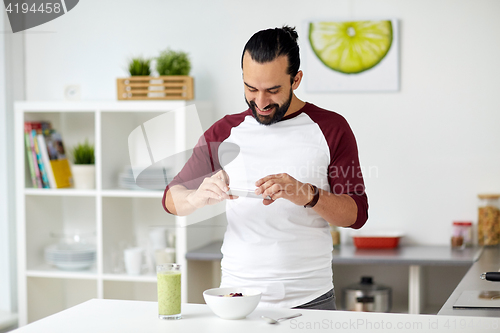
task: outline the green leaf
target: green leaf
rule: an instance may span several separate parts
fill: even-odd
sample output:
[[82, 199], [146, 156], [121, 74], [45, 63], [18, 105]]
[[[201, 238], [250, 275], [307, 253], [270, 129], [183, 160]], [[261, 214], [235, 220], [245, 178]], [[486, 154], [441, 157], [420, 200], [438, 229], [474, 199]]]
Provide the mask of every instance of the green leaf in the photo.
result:
[[161, 52], [159, 57], [156, 58], [156, 69], [159, 75], [189, 75], [191, 68], [191, 63], [188, 54], [185, 52], [179, 51], [175, 51], [168, 49]]
[[80, 143], [75, 146], [72, 151], [74, 162], [74, 164], [94, 164], [95, 162], [94, 146], [89, 144], [87, 140], [86, 139], [84, 143]]
[[148, 76], [151, 74], [150, 65], [151, 60], [138, 57], [139, 58], [134, 58], [130, 61], [128, 69], [131, 76]]

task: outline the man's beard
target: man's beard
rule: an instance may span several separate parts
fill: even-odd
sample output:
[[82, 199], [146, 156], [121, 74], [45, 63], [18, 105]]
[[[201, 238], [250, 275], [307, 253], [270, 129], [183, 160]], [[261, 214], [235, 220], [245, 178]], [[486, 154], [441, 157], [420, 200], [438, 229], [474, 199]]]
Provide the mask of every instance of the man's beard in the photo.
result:
[[277, 104], [270, 104], [263, 109], [276, 108], [273, 114], [266, 116], [261, 115], [257, 113], [256, 109], [256, 105], [254, 101], [248, 102], [245, 96], [245, 100], [247, 104], [252, 111], [254, 118], [261, 124], [266, 125], [270, 125], [275, 123], [281, 120], [285, 115], [291, 103], [292, 98], [294, 90], [290, 89], [289, 99], [281, 106]]

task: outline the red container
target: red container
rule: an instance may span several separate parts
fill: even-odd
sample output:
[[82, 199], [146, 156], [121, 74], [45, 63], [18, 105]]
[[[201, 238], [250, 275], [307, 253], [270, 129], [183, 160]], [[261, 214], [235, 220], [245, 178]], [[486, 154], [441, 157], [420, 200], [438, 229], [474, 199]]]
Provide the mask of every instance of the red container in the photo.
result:
[[399, 245], [400, 238], [404, 235], [398, 233], [387, 233], [386, 235], [382, 234], [372, 235], [367, 234], [365, 235], [359, 235], [353, 236], [353, 241], [356, 248], [363, 249], [371, 248], [372, 249], [395, 248]]

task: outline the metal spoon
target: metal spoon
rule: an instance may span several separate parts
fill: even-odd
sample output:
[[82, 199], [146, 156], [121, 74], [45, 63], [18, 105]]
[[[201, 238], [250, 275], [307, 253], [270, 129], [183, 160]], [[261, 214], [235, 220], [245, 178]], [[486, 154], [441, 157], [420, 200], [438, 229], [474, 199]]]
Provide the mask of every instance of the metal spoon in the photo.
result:
[[275, 320], [275, 319], [269, 317], [263, 316], [260, 317], [268, 323], [271, 324], [277, 324], [282, 321], [290, 319], [301, 316], [303, 314], [299, 313], [297, 314], [285, 317], [280, 318]]

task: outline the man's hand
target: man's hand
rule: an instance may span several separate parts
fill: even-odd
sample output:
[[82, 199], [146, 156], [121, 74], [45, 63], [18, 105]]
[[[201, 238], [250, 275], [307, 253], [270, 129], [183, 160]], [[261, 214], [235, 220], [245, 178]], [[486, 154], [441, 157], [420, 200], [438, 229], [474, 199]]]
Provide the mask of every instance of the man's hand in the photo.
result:
[[306, 183], [302, 183], [286, 173], [280, 173], [282, 174], [269, 175], [259, 180], [254, 184], [258, 187], [255, 192], [257, 195], [261, 195], [264, 197], [268, 196], [272, 199], [264, 199], [263, 201], [264, 205], [269, 205], [279, 198], [287, 199], [297, 205], [304, 205], [308, 203], [312, 200], [314, 194], [310, 186]]
[[227, 174], [223, 169], [218, 172], [210, 177], [205, 178], [204, 180], [197, 190], [191, 192], [185, 197], [189, 204], [197, 209], [201, 208], [207, 205], [213, 205], [218, 203], [224, 200], [238, 198], [235, 196], [231, 196], [226, 193], [229, 189], [229, 178]]
[[[302, 183], [285, 173], [280, 174], [270, 175], [258, 180], [255, 184], [257, 187], [255, 193], [264, 197], [268, 195], [272, 198], [263, 200], [264, 205], [269, 205], [279, 198], [287, 199], [295, 204], [304, 206], [312, 200], [314, 195], [312, 188], [306, 183]], [[356, 222], [357, 216], [357, 205], [353, 198], [346, 194], [339, 195], [319, 189], [320, 196], [318, 202], [312, 209], [322, 217], [330, 224], [343, 227], [347, 227]]]

